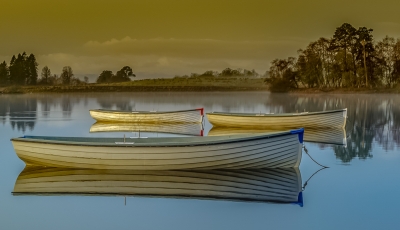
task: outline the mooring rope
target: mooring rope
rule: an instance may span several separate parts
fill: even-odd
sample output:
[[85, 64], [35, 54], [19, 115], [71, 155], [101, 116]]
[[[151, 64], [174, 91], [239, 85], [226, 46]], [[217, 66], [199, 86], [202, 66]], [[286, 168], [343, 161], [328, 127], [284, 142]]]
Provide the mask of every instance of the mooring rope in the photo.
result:
[[325, 169], [327, 168], [322, 167], [324, 168], [321, 168], [312, 174], [309, 178], [309, 180], [308, 178], [302, 187], [302, 191], [304, 191], [310, 179], [320, 171]]
[[310, 159], [314, 161], [315, 163], [324, 168], [330, 168], [327, 166], [322, 165], [312, 158], [310, 154], [308, 152], [307, 147], [306, 149], [305, 145], [303, 145], [304, 150], [306, 154], [310, 157]]

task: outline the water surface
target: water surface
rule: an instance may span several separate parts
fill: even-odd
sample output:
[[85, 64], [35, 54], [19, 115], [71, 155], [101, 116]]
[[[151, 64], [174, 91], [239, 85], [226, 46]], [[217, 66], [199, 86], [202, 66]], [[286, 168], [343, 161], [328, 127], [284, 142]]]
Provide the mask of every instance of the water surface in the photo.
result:
[[[264, 92], [208, 92], [204, 93], [129, 93], [0, 95], [0, 206], [0, 229], [182, 229], [263, 229], [267, 227], [273, 229], [397, 229], [399, 224], [398, 215], [399, 205], [400, 145], [400, 97], [396, 95], [305, 95], [272, 94]], [[17, 157], [9, 140], [13, 137], [29, 135], [80, 136], [134, 136], [138, 133], [126, 132], [103, 132], [89, 133], [90, 128], [95, 122], [89, 115], [88, 110], [97, 108], [131, 110], [178, 110], [203, 107], [207, 111], [279, 113], [301, 111], [315, 111], [348, 108], [348, 124], [346, 130], [346, 146], [316, 143], [305, 143], [312, 157], [322, 164], [331, 167], [317, 173], [309, 180], [303, 193], [304, 205], [255, 202], [241, 202], [226, 200], [183, 199], [164, 197], [129, 196], [125, 198], [120, 196], [84, 196], [80, 195], [50, 196], [39, 196], [35, 195], [17, 196], [12, 194], [15, 183], [25, 164]], [[300, 168], [302, 184], [320, 168], [304, 154]], [[166, 133], [141, 133], [147, 136], [174, 136]], [[206, 120], [204, 127], [204, 135], [208, 135], [212, 127]]]

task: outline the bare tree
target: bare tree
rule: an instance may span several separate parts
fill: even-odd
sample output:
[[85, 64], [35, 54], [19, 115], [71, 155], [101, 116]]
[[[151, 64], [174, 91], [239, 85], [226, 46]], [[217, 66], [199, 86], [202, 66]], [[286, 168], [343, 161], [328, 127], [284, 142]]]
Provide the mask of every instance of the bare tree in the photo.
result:
[[71, 67], [69, 66], [64, 66], [61, 75], [62, 83], [68, 85], [70, 84], [72, 79], [74, 75]]
[[49, 66], [45, 66], [45, 68], [44, 66], [41, 73], [41, 77], [40, 82], [43, 84], [49, 84], [49, 79], [51, 76], [51, 72], [49, 68], [47, 67]]

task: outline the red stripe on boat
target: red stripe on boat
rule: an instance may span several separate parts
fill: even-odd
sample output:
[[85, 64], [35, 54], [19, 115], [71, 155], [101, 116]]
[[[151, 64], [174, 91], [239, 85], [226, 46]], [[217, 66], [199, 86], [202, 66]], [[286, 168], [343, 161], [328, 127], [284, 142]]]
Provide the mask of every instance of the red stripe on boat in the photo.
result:
[[195, 110], [200, 110], [201, 115], [203, 116], [204, 114], [204, 108], [198, 108]]

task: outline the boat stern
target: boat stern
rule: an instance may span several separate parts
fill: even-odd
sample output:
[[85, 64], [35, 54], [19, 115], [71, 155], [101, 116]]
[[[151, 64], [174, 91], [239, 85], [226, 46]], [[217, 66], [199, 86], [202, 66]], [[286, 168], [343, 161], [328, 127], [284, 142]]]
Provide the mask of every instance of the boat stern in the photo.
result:
[[299, 142], [298, 149], [298, 155], [297, 160], [294, 166], [295, 168], [299, 167], [300, 163], [301, 163], [302, 153], [303, 144], [304, 132], [304, 128], [302, 128], [295, 130], [291, 130], [290, 133], [296, 135], [298, 135]]

